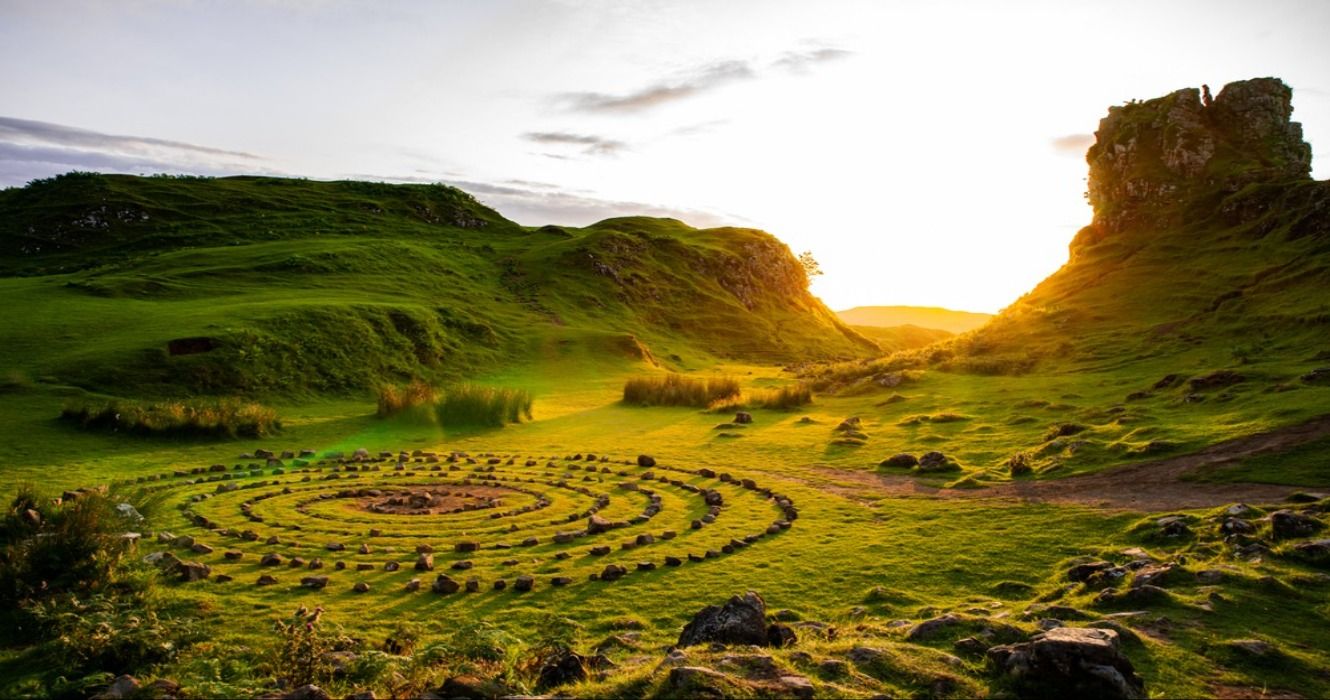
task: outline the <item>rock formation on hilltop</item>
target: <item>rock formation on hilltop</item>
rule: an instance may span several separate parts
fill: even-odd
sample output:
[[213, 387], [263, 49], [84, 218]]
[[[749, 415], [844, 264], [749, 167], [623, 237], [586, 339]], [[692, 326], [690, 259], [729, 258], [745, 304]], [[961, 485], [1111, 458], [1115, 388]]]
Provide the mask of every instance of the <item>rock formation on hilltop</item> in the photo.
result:
[[1094, 222], [1082, 235], [1095, 240], [1143, 223], [1165, 226], [1175, 223], [1185, 206], [1211, 194], [1231, 194], [1252, 183], [1309, 179], [1312, 148], [1303, 139], [1301, 125], [1292, 121], [1292, 89], [1276, 78], [1259, 78], [1227, 84], [1213, 100], [1196, 88], [1181, 89], [1163, 97], [1111, 107], [1096, 133], [1096, 141], [1086, 155], [1090, 166], [1088, 196], [1095, 212]]

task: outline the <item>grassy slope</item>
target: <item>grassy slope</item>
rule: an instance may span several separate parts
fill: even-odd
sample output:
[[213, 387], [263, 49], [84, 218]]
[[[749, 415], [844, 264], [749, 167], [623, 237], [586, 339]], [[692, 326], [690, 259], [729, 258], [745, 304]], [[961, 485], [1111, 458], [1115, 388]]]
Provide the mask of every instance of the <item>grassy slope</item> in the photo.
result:
[[937, 307], [888, 306], [862, 306], [835, 312], [845, 323], [857, 326], [870, 326], [887, 328], [901, 326], [914, 326], [923, 328], [944, 330], [954, 334], [962, 333], [978, 328], [993, 318], [993, 314], [959, 311]]
[[[458, 376], [521, 358], [549, 342], [589, 344], [608, 354], [681, 366], [719, 356], [745, 356], [779, 361], [812, 356], [853, 356], [872, 348], [805, 291], [802, 273], [785, 247], [765, 233], [747, 229], [697, 230], [672, 220], [618, 218], [584, 229], [522, 229], [452, 188], [250, 178], [178, 179], [113, 176], [69, 176], [0, 194], [0, 271], [0, 297], [8, 307], [29, 310], [14, 320], [15, 340], [0, 351], [0, 361], [19, 378], [116, 394], [357, 391], [386, 378]], [[219, 346], [208, 353], [171, 357], [166, 350], [167, 340], [196, 336], [213, 337]]]
[[948, 331], [911, 325], [884, 327], [868, 325], [850, 325], [852, 329], [876, 343], [881, 352], [889, 353], [927, 346], [935, 342], [951, 337], [952, 333]]

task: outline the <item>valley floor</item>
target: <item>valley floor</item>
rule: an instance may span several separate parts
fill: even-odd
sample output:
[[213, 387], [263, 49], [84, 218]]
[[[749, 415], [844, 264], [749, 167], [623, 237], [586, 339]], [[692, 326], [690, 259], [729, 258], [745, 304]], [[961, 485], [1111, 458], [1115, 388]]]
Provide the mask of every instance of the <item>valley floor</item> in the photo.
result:
[[[1325, 478], [1298, 484], [1298, 471], [1271, 466], [1264, 485], [1232, 480], [1262, 473], [1262, 460], [1326, 438], [1330, 421], [1311, 400], [1273, 420], [1255, 389], [1238, 403], [1132, 408], [1147, 435], [1124, 438], [1108, 423], [1087, 429], [1087, 461], [1029, 479], [1011, 481], [999, 467], [1014, 443], [1036, 442], [1049, 423], [1091, 419], [1147, 378], [1113, 376], [1097, 383], [1060, 377], [1021, 379], [931, 375], [897, 390], [904, 399], [884, 402], [885, 393], [825, 398], [794, 412], [756, 411], [749, 427], [728, 426], [730, 416], [689, 409], [635, 408], [618, 404], [617, 391], [629, 367], [545, 363], [483, 378], [488, 383], [528, 386], [536, 396], [535, 421], [492, 431], [456, 432], [375, 419], [368, 398], [282, 407], [286, 429], [277, 440], [183, 443], [76, 432], [54, 420], [62, 397], [47, 388], [8, 393], [0, 436], [8, 448], [0, 480], [7, 490], [32, 482], [47, 491], [143, 478], [166, 499], [153, 529], [196, 538], [217, 550], [200, 556], [147, 537], [139, 548], [197, 558], [235, 580], [170, 584], [170, 595], [193, 602], [205, 616], [210, 638], [161, 670], [201, 696], [258, 694], [272, 687], [260, 669], [273, 622], [302, 605], [318, 605], [351, 636], [375, 650], [409, 622], [427, 643], [479, 624], [516, 640], [538, 638], [550, 614], [571, 620], [581, 649], [604, 648], [614, 667], [559, 693], [575, 695], [670, 694], [665, 650], [696, 611], [752, 589], [791, 622], [801, 641], [791, 648], [762, 650], [785, 674], [808, 677], [820, 696], [933, 693], [980, 696], [1007, 683], [960, 641], [1010, 627], [1030, 634], [1055, 617], [1070, 626], [1113, 621], [1135, 640], [1123, 647], [1153, 696], [1236, 695], [1264, 689], [1312, 697], [1330, 694], [1330, 645], [1321, 631], [1330, 619], [1330, 579], [1283, 541], [1255, 556], [1237, 553], [1217, 535], [1217, 508], [1240, 501], [1268, 511], [1284, 507], [1289, 494], [1329, 484]], [[374, 515], [349, 499], [317, 497], [350, 486], [410, 491], [446, 477], [461, 490], [463, 475], [482, 484], [488, 466], [504, 488], [531, 486], [532, 494], [504, 497], [551, 517], [516, 521], [541, 540], [532, 547], [454, 554], [451, 546], [462, 539], [517, 545], [480, 511], [443, 516]], [[281, 474], [232, 470], [238, 455], [259, 448], [351, 455], [355, 450], [487, 454], [458, 475], [429, 473], [430, 462], [408, 461], [411, 475], [394, 475], [391, 459], [369, 474], [289, 470]], [[1065, 578], [1069, 566], [1092, 561], [1130, 562], [1132, 551], [1186, 570], [1160, 601], [1113, 601]], [[628, 521], [651, 501], [629, 481], [659, 493], [659, 515], [607, 534], [613, 553], [590, 557], [582, 546], [551, 541], [555, 534], [577, 526], [596, 495], [606, 495], [605, 516]], [[893, 453], [926, 449], [960, 455], [964, 474], [920, 479], [876, 466]], [[266, 553], [347, 562], [324, 591], [294, 585], [309, 572], [259, 566], [258, 557]], [[712, 666], [733, 676], [735, 694], [781, 695], [781, 689], [704, 649], [688, 649], [689, 664]], [[22, 648], [8, 650], [0, 662], [0, 685], [20, 693], [33, 672]], [[471, 595], [434, 595], [428, 587], [442, 571], [480, 579], [485, 588]], [[863, 416], [868, 443], [856, 448], [831, 445], [836, 425], [850, 414]], [[776, 367], [723, 367], [757, 388], [789, 381]], [[1166, 438], [1178, 445], [1169, 457], [1145, 457], [1107, 445]], [[190, 519], [201, 514], [218, 526], [280, 534], [274, 544], [222, 536]], [[692, 529], [709, 509], [681, 485], [714, 489], [725, 498], [714, 524]], [[788, 517], [779, 504], [738, 483], [742, 478], [793, 502], [798, 518], [766, 535], [769, 524]], [[415, 542], [435, 543], [440, 572], [414, 572]], [[1254, 636], [1277, 648], [1277, 656], [1249, 658], [1231, 644]], [[610, 562], [624, 564], [629, 574], [615, 583], [586, 580]], [[220, 463], [234, 479], [205, 483], [190, 471]], [[1181, 515], [1187, 535], [1162, 535], [1159, 517]], [[337, 691], [349, 691], [383, 681], [350, 675], [337, 681]], [[937, 634], [914, 634], [919, 622], [948, 618]], [[519, 573], [535, 577], [530, 594], [510, 591]], [[720, 548], [751, 533], [761, 536], [727, 554]], [[1185, 410], [1210, 411], [1187, 422], [1166, 420]], [[255, 578], [270, 570], [280, 585], [255, 586]], [[656, 539], [633, 547], [619, 545], [648, 532]], [[571, 455], [598, 455], [588, 472]], [[659, 467], [637, 467], [638, 454], [652, 455]], [[706, 477], [704, 470], [733, 474], [734, 483]], [[343, 554], [323, 547], [333, 538], [349, 547]], [[465, 558], [474, 568], [456, 571], [444, 567]], [[403, 590], [411, 578], [422, 578], [422, 591]], [[946, 412], [958, 420], [911, 420]], [[506, 592], [489, 590], [498, 577], [511, 586]], [[224, 548], [244, 554], [235, 562], [222, 558]], [[369, 594], [352, 593], [354, 582], [368, 583]], [[385, 571], [384, 561], [401, 561], [401, 571]], [[557, 493], [542, 506], [535, 491]], [[254, 491], [214, 488], [230, 482]], [[681, 482], [655, 485], [658, 474]]]

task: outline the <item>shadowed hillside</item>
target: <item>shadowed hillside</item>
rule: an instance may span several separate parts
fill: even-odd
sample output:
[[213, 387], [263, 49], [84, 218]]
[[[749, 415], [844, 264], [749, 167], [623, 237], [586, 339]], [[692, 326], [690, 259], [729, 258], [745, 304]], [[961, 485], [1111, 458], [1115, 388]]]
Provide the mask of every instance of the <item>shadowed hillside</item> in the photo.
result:
[[5, 365], [32, 378], [115, 393], [341, 391], [358, 389], [388, 379], [453, 376], [571, 347], [584, 347], [603, 359], [684, 367], [715, 357], [770, 362], [812, 357], [853, 357], [874, 348], [808, 293], [806, 276], [786, 246], [768, 234], [750, 229], [695, 229], [673, 219], [612, 219], [583, 229], [557, 227], [523, 228], [453, 187], [239, 177], [214, 179], [71, 174], [0, 193], [0, 297], [8, 307], [29, 309], [10, 325], [16, 340], [5, 351]]

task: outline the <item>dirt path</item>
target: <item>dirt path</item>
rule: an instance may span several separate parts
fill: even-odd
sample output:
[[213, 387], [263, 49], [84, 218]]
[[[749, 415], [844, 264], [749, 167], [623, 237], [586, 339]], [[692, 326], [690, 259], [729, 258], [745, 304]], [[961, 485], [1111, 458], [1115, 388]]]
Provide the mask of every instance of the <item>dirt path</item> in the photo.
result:
[[1029, 502], [1076, 503], [1114, 509], [1149, 511], [1209, 507], [1235, 502], [1275, 502], [1301, 489], [1289, 486], [1245, 483], [1210, 483], [1183, 481], [1182, 477], [1192, 471], [1236, 461], [1255, 455], [1281, 451], [1330, 435], [1330, 416], [1323, 416], [1306, 423], [1218, 443], [1198, 452], [1087, 475], [1045, 481], [1013, 482], [978, 490], [940, 489], [921, 484], [909, 477], [868, 472], [820, 468], [818, 472], [839, 482], [850, 482], [854, 486], [832, 486], [828, 489], [848, 495], [865, 487], [880, 495], [1013, 499]]

